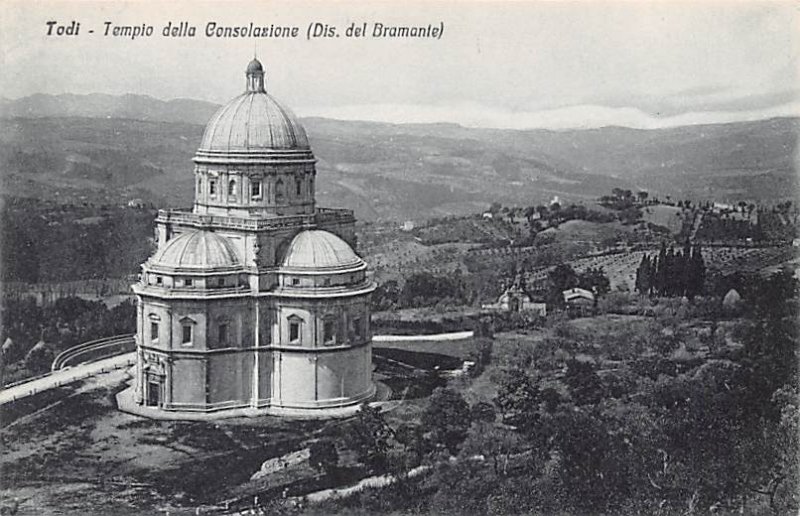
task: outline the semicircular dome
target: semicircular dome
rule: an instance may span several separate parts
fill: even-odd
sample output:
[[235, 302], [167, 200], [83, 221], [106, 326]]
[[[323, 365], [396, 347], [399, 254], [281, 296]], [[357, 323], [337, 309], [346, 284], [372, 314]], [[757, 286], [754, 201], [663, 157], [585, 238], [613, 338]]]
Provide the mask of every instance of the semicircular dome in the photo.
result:
[[364, 262], [343, 239], [329, 232], [321, 230], [304, 230], [297, 234], [289, 245], [283, 259], [282, 267], [289, 269], [322, 270], [341, 268], [352, 268], [366, 266]]
[[256, 73], [263, 73], [263, 66], [258, 59], [254, 58], [248, 65], [246, 71], [247, 74]]
[[237, 254], [231, 242], [227, 239], [210, 231], [200, 230], [180, 235], [171, 240], [150, 259], [150, 265], [160, 267], [201, 269], [234, 267], [240, 265]]
[[225, 152], [236, 152], [282, 150], [310, 150], [306, 132], [291, 110], [281, 105], [275, 98], [263, 91], [249, 91], [233, 99], [218, 110], [207, 125], [198, 151]]

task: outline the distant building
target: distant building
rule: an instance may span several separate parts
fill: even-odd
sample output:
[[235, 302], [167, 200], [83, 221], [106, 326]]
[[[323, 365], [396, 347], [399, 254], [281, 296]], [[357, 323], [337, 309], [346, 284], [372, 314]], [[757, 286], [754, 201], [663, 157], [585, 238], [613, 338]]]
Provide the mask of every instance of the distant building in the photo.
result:
[[573, 315], [586, 315], [592, 312], [595, 306], [595, 297], [594, 293], [588, 290], [575, 287], [562, 292], [563, 299], [569, 313]]
[[546, 316], [546, 304], [532, 301], [530, 297], [525, 291], [521, 274], [517, 276], [512, 285], [504, 290], [496, 303], [483, 305], [483, 308], [493, 310], [508, 312], [531, 312], [543, 317]]
[[128, 201], [127, 206], [133, 208], [142, 208], [144, 207], [144, 203], [141, 198], [136, 198]]
[[407, 232], [412, 231], [415, 227], [414, 221], [408, 220], [402, 224], [401, 229], [403, 231]]
[[181, 412], [207, 412], [236, 408], [309, 410], [354, 405], [373, 396], [369, 298], [376, 285], [366, 276], [367, 264], [353, 251], [355, 219], [351, 210], [317, 208], [315, 201], [315, 161], [305, 131], [293, 114], [266, 92], [263, 66], [255, 58], [246, 69], [246, 91], [218, 110], [208, 124], [194, 159], [195, 202], [192, 211], [159, 211], [156, 221], [157, 252], [142, 265], [141, 280], [132, 287], [138, 299], [137, 354], [134, 401], [148, 409]]

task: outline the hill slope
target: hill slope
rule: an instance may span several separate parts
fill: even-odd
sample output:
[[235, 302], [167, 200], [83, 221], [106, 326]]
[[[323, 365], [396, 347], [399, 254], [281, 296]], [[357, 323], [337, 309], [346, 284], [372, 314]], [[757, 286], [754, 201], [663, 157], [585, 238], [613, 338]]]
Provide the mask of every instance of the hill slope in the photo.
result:
[[[596, 198], [616, 187], [647, 190], [662, 196], [770, 201], [795, 198], [797, 179], [793, 164], [799, 120], [782, 118], [763, 121], [651, 130], [638, 130], [614, 127], [571, 131], [473, 129], [451, 124], [391, 124], [308, 118], [303, 120], [319, 162], [318, 198], [322, 205], [354, 207], [361, 218], [413, 219], [474, 212], [494, 201], [527, 206], [542, 203], [556, 195], [568, 202]], [[17, 100], [0, 102], [0, 161], [3, 193], [67, 201], [122, 202], [137, 196], [160, 205], [188, 205], [192, 200], [191, 158], [202, 135], [203, 127], [217, 105], [191, 100], [162, 101], [145, 96], [73, 95], [37, 95]]]

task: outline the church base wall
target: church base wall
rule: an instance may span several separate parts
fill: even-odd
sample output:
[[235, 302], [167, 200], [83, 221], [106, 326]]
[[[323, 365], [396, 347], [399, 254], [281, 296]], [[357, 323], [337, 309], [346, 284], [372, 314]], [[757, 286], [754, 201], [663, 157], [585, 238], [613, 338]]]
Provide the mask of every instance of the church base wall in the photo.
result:
[[[371, 343], [358, 347], [316, 352], [267, 349], [259, 351], [258, 364], [259, 379], [253, 378], [256, 361], [253, 350], [191, 356], [163, 353], [158, 370], [144, 362], [138, 363], [133, 401], [143, 409], [173, 412], [195, 412], [208, 413], [226, 410], [251, 408], [258, 409], [278, 408], [285, 409], [311, 410], [355, 405], [374, 396], [375, 390], [372, 378]], [[258, 383], [258, 398], [254, 397], [254, 381]]]
[[357, 413], [363, 402], [384, 401], [389, 397], [391, 391], [387, 386], [380, 384], [369, 391], [373, 394], [357, 400], [349, 400], [347, 404], [343, 404], [308, 408], [279, 407], [270, 405], [250, 406], [244, 404], [231, 408], [217, 407], [211, 409], [182, 407], [169, 409], [154, 407], [150, 407], [134, 402], [134, 389], [129, 387], [116, 395], [117, 407], [124, 412], [151, 419], [169, 421], [214, 421], [229, 418], [274, 416], [304, 419], [323, 419], [349, 417]]

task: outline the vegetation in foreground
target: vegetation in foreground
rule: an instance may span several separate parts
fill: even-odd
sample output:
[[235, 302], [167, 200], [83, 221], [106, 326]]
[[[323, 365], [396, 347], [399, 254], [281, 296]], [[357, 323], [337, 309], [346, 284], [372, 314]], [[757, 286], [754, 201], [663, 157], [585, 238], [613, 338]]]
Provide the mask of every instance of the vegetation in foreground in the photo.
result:
[[[600, 304], [599, 310], [618, 312], [570, 320], [557, 316], [513, 332], [475, 338], [465, 350], [450, 342], [439, 352], [477, 363], [468, 374], [445, 381], [436, 371], [435, 343], [427, 343], [417, 358], [410, 342], [377, 352], [420, 372], [417, 384], [427, 380], [434, 393], [414, 393], [388, 410], [365, 406], [351, 421], [295, 422], [275, 419], [196, 423], [147, 421], [117, 412], [111, 398], [115, 390], [75, 393], [57, 406], [3, 431], [3, 493], [22, 493], [33, 482], [48, 481], [48, 498], [37, 503], [75, 513], [111, 511], [133, 514], [156, 507], [173, 511], [250, 506], [254, 500], [277, 513], [344, 514], [526, 514], [694, 514], [709, 513], [785, 514], [797, 512], [798, 388], [796, 384], [798, 284], [789, 274], [779, 274], [744, 291], [741, 301], [723, 306], [720, 298], [671, 299], [634, 296]], [[362, 477], [385, 474], [396, 480], [342, 499], [304, 502], [302, 496], [328, 487], [350, 485]], [[286, 461], [287, 466], [267, 471], [261, 479], [250, 478], [272, 460]], [[84, 486], [80, 501], [66, 489], [78, 482]], [[305, 450], [308, 454], [294, 463], [288, 458]], [[618, 310], [624, 300], [630, 309]]]
[[[379, 411], [365, 408], [351, 424], [348, 445], [373, 472], [392, 472], [398, 479], [391, 485], [295, 510], [316, 514], [699, 514], [708, 513], [795, 514], [799, 508], [797, 451], [800, 426], [797, 377], [798, 282], [788, 274], [779, 274], [753, 287], [743, 304], [723, 309], [720, 302], [688, 304], [661, 299], [651, 317], [597, 317], [558, 324], [534, 343], [495, 337], [490, 365], [478, 377], [435, 391], [416, 418], [392, 425]], [[419, 464], [427, 467], [425, 474], [410, 477], [407, 472]], [[292, 508], [277, 502], [282, 511]]]

